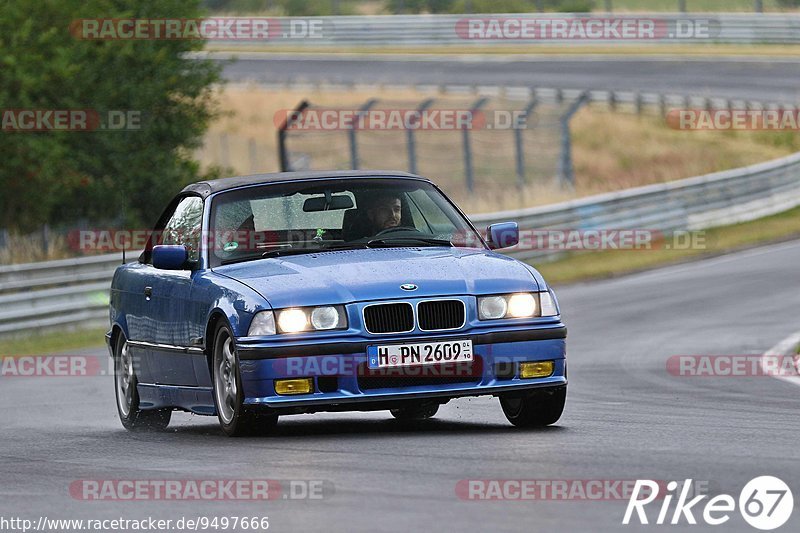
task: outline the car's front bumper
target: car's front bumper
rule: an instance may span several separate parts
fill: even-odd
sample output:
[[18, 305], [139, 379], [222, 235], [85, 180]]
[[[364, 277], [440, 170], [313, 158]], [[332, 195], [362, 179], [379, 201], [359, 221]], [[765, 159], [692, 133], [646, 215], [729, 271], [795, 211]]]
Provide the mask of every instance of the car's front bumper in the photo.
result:
[[[396, 336], [383, 336], [379, 338], [345, 338], [295, 343], [272, 343], [250, 339], [239, 339], [237, 345], [245, 404], [266, 406], [278, 409], [291, 408], [308, 408], [312, 410], [359, 408], [359, 404], [429, 398], [443, 400], [462, 396], [495, 395], [535, 388], [563, 386], [567, 383], [565, 353], [566, 328], [561, 322], [526, 327], [478, 330], [470, 332]], [[367, 346], [378, 345], [472, 339], [474, 358], [473, 364], [456, 364], [424, 369], [420, 367], [389, 371], [384, 375], [376, 375], [367, 368]], [[275, 391], [275, 379], [313, 378], [314, 392], [308, 394], [278, 395]], [[554, 361], [554, 372], [548, 377], [525, 379], [519, 377], [518, 363], [530, 361]]]

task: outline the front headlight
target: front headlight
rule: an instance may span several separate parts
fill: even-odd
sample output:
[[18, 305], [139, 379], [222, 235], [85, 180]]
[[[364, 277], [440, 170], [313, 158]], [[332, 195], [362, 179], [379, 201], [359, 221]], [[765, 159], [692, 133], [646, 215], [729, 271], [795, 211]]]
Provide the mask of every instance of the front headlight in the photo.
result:
[[343, 306], [319, 306], [321, 307], [301, 308], [293, 308], [277, 311], [277, 324], [279, 333], [296, 333], [306, 331], [321, 331], [337, 329], [343, 329], [347, 327], [346, 315]]
[[252, 321], [248, 332], [248, 336], [261, 336], [274, 335], [276, 332], [274, 315], [272, 311], [262, 311], [255, 315]]
[[517, 293], [482, 297], [478, 297], [478, 312], [480, 320], [491, 320], [507, 318], [524, 318], [554, 316], [558, 314], [554, 299], [549, 291], [534, 293]]

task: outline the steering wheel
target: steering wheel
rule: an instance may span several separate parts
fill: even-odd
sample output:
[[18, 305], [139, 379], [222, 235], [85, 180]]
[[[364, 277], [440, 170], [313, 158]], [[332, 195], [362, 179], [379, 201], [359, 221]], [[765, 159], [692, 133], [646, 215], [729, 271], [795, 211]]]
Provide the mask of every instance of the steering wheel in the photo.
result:
[[420, 233], [415, 227], [403, 226], [395, 226], [397, 227], [392, 227], [382, 230], [374, 235], [373, 238], [376, 238], [385, 235], [402, 231], [412, 231]]

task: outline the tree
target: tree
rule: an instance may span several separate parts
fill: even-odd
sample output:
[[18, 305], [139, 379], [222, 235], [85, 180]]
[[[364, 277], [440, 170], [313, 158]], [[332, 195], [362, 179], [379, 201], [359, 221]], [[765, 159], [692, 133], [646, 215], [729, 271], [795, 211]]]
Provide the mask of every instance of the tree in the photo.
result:
[[129, 225], [151, 224], [154, 210], [159, 212], [180, 187], [199, 178], [199, 166], [191, 157], [191, 150], [199, 146], [206, 127], [215, 114], [212, 86], [220, 80], [219, 67], [209, 61], [184, 58], [183, 53], [201, 49], [204, 42], [197, 40], [86, 40], [70, 33], [70, 23], [83, 18], [137, 18], [186, 19], [199, 17], [199, 0], [138, 0], [134, 4], [123, 0], [3, 0], [0, 4], [0, 110], [90, 110], [105, 122], [111, 111], [133, 112], [131, 116], [141, 115], [139, 129], [83, 131], [46, 131], [37, 133], [0, 130], [0, 227], [28, 231], [46, 222], [58, 224], [84, 219], [99, 221], [118, 219], [123, 211]]

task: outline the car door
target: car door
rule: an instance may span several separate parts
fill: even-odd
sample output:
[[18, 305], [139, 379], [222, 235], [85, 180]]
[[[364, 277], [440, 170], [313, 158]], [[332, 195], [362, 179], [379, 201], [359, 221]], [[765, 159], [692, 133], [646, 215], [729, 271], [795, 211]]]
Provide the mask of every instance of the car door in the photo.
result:
[[203, 200], [197, 196], [187, 196], [179, 199], [171, 213], [165, 213], [163, 229], [156, 229], [153, 244], [184, 245], [189, 253], [185, 270], [165, 270], [154, 268], [150, 254], [145, 254], [142, 276], [145, 282], [142, 288], [144, 300], [143, 305], [146, 325], [144, 339], [140, 346], [142, 350], [142, 382], [182, 386], [197, 386], [192, 357], [193, 352], [198, 351], [193, 341], [193, 334], [196, 330], [190, 322], [191, 296], [194, 272], [193, 266], [197, 264], [200, 248], [200, 238], [202, 226]]

